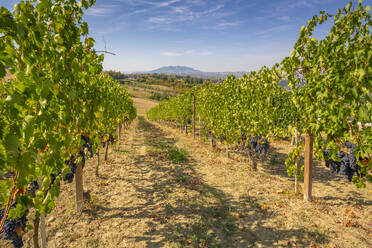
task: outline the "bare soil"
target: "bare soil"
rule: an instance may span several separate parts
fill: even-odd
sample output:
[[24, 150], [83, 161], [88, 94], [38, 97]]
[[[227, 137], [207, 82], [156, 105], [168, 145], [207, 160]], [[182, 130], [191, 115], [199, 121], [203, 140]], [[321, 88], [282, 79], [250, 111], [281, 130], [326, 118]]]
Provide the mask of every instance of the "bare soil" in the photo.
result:
[[[266, 158], [256, 158], [259, 162], [258, 171], [252, 171], [244, 155], [233, 152], [230, 160], [225, 157], [224, 146], [220, 145], [215, 150], [206, 142], [193, 139], [191, 135], [187, 136], [170, 127], [150, 122], [141, 116], [125, 132], [122, 140], [110, 151], [109, 160], [101, 164], [98, 177], [95, 176], [96, 158], [89, 160], [84, 169], [84, 187], [87, 192], [83, 214], [76, 213], [74, 203], [74, 184], [63, 184], [55, 209], [47, 218], [47, 231], [48, 247], [225, 247], [334, 247], [345, 248], [354, 247], [363, 248], [372, 247], [372, 197], [370, 184], [366, 189], [359, 190], [342, 177], [331, 175], [324, 166], [318, 163], [314, 168], [313, 202], [303, 202], [302, 195], [293, 193], [293, 180], [287, 176], [283, 160], [290, 146], [287, 141], [275, 141], [270, 153]], [[170, 151], [183, 148], [187, 153], [186, 161], [176, 161], [169, 156]], [[25, 247], [32, 247], [32, 230], [24, 234]], [[9, 247], [8, 243], [0, 242], [0, 247]]]
[[158, 103], [159, 102], [147, 99], [142, 98], [138, 98], [134, 97], [136, 98], [132, 98], [137, 109], [137, 114], [140, 115], [145, 115], [147, 110], [157, 105]]
[[[240, 247], [286, 247], [363, 248], [372, 247], [372, 188], [370, 184], [364, 189], [358, 189], [341, 176], [330, 175], [328, 170], [322, 163], [315, 163], [313, 175], [313, 202], [304, 202], [301, 194], [293, 194], [293, 179], [287, 176], [284, 161], [291, 147], [288, 141], [272, 141], [269, 156], [255, 158], [258, 163], [258, 171], [252, 171], [246, 155], [231, 150], [231, 159], [225, 157], [225, 145], [218, 144], [217, 148], [211, 148], [209, 142], [192, 138], [191, 133], [187, 136], [175, 128], [149, 121], [140, 115], [126, 131], [118, 143], [110, 149], [108, 162], [102, 161], [99, 171], [99, 177], [95, 176], [96, 157], [88, 161], [84, 169], [84, 178], [85, 200], [83, 213], [79, 214], [75, 211], [75, 183], [62, 185], [55, 209], [47, 217], [47, 231], [48, 247], [106, 247]], [[157, 103], [146, 99], [134, 98], [138, 113], [142, 115]], [[25, 248], [32, 247], [32, 229], [24, 235]], [[175, 150], [187, 155], [185, 160], [176, 160], [170, 155]], [[0, 247], [10, 247], [9, 242], [0, 240]], [[29, 222], [33, 221], [30, 213]]]

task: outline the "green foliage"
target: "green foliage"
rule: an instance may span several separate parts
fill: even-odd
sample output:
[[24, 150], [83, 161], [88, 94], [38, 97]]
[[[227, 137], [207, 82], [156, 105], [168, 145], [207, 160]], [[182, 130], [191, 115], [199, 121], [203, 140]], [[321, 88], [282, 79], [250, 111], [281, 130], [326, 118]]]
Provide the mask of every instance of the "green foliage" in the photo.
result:
[[[301, 28], [298, 39], [291, 54], [280, 63], [275, 65], [271, 68], [265, 67], [244, 75], [241, 79], [230, 75], [220, 84], [207, 83], [201, 86], [194, 86], [191, 91], [196, 99], [197, 114], [201, 116], [205, 127], [217, 136], [221, 134], [225, 136], [228, 143], [236, 143], [239, 139], [239, 135], [244, 133], [248, 136], [266, 135], [283, 136], [297, 125], [300, 133], [312, 134], [314, 138], [314, 146], [317, 157], [322, 158], [322, 149], [330, 149], [332, 159], [337, 160], [336, 153], [343, 149], [344, 142], [352, 142], [358, 145], [355, 151], [359, 160], [359, 175], [364, 175], [367, 180], [371, 180], [372, 160], [372, 138], [371, 134], [372, 110], [371, 95], [372, 83], [372, 40], [370, 30], [372, 24], [369, 5], [364, 8], [361, 1], [354, 9], [351, 2], [342, 10], [338, 10], [336, 15], [327, 14], [323, 10], [319, 16], [315, 16]], [[156, 120], [163, 120], [184, 122], [185, 118], [191, 118], [192, 99], [189, 93], [171, 99], [148, 111], [148, 118]], [[316, 27], [322, 24], [332, 17], [334, 23], [329, 33], [324, 39], [319, 41], [312, 36]], [[294, 159], [299, 155], [299, 147], [289, 154], [286, 162], [288, 173], [292, 175], [295, 169]], [[287, 79], [290, 90], [283, 89], [279, 84], [282, 79]], [[364, 181], [359, 179], [355, 179], [356, 186], [364, 186]]]
[[176, 163], [180, 163], [185, 162], [187, 161], [187, 157], [188, 155], [186, 150], [182, 149], [173, 148], [168, 151], [168, 159], [173, 162]]
[[[189, 88], [196, 85], [203, 84], [205, 79], [195, 77], [179, 75], [165, 74], [159, 74], [155, 73], [149, 74], [126, 74], [112, 70], [107, 72], [116, 80], [121, 80], [125, 82], [133, 82], [131, 81], [144, 83], [147, 85], [161, 85], [170, 87]], [[215, 82], [218, 80], [209, 79]]]
[[160, 102], [157, 106], [148, 111], [147, 114], [148, 118], [155, 120], [174, 120], [172, 121], [178, 120], [184, 124], [186, 124], [186, 119], [191, 119], [192, 115], [192, 94], [189, 92], [182, 95], [172, 98], [168, 101], [164, 102]]
[[[19, 216], [28, 208], [35, 207], [38, 214], [51, 211], [55, 205], [54, 200], [59, 193], [59, 183], [63, 174], [57, 178], [54, 184], [50, 187], [50, 174], [66, 170], [65, 160], [72, 154], [76, 154], [82, 145], [81, 134], [89, 136], [93, 144], [94, 153], [99, 149], [101, 136], [114, 133], [119, 123], [131, 120], [136, 117], [136, 111], [126, 89], [102, 71], [103, 55], [97, 55], [93, 48], [94, 39], [88, 36], [88, 25], [82, 21], [83, 10], [96, 2], [91, 0], [81, 2], [64, 0], [54, 1], [28, 1], [19, 1], [12, 13], [3, 6], [0, 10], [0, 67], [7, 66], [14, 77], [0, 84], [0, 175], [11, 172], [11, 178], [0, 181], [0, 204], [3, 208], [10, 201], [18, 200], [17, 208], [9, 217]], [[38, 179], [44, 182], [35, 197], [31, 198], [25, 190], [30, 182]], [[0, 70], [0, 81], [4, 76], [4, 72]]]
[[[370, 30], [372, 23], [368, 5], [364, 8], [361, 2], [351, 11], [351, 2], [342, 10], [338, 10], [336, 15], [332, 15], [321, 12], [319, 16], [315, 16], [301, 29], [299, 38], [295, 45], [290, 57], [285, 58], [282, 63], [283, 71], [293, 92], [293, 101], [299, 111], [299, 126], [300, 132], [313, 134], [318, 157], [321, 157], [321, 152], [325, 147], [331, 151], [331, 157], [336, 160], [336, 154], [342, 147], [345, 142], [352, 142], [358, 145], [356, 151], [358, 158], [370, 157], [372, 143], [371, 137], [372, 129], [365, 124], [372, 122], [372, 111], [371, 96], [372, 80], [371, 53], [372, 41]], [[319, 41], [312, 37], [315, 28], [323, 23], [333, 16], [333, 25], [329, 33], [323, 40]], [[360, 164], [361, 169], [367, 177], [372, 169], [372, 162], [365, 164]], [[353, 180], [359, 184], [363, 180]], [[358, 127], [358, 122], [362, 128]]]
[[152, 92], [149, 97], [149, 99], [160, 101], [170, 100], [169, 99], [171, 96], [170, 95], [166, 93]]
[[296, 148], [288, 154], [286, 161], [285, 159], [285, 164], [287, 168], [287, 172], [288, 176], [291, 176], [296, 174], [296, 162], [299, 164], [297, 172], [297, 176], [298, 180], [302, 180], [303, 178], [303, 174], [304, 164], [302, 163], [300, 163], [300, 155], [301, 151], [303, 148], [303, 146], [299, 146]]

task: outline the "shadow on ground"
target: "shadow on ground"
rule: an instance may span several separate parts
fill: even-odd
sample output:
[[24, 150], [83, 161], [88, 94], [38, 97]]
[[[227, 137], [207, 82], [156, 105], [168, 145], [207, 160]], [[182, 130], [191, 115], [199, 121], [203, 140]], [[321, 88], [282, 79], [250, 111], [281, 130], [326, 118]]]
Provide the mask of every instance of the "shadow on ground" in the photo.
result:
[[[273, 247], [279, 242], [286, 242], [295, 236], [299, 246], [306, 246], [310, 244], [309, 237], [320, 243], [328, 243], [328, 238], [324, 235], [304, 229], [289, 230], [277, 228], [265, 227], [265, 222], [275, 214], [269, 210], [263, 210], [257, 198], [251, 196], [247, 196], [237, 201], [222, 191], [206, 183], [196, 169], [199, 161], [188, 155], [186, 161], [177, 163], [169, 159], [169, 151], [176, 148], [176, 140], [168, 137], [163, 130], [139, 116], [138, 129], [144, 137], [146, 146], [146, 153], [135, 155], [134, 166], [140, 169], [143, 174], [149, 176], [138, 180], [123, 178], [113, 178], [117, 180], [126, 180], [134, 186], [143, 203], [132, 207], [125, 206], [117, 208], [98, 207], [97, 212], [106, 212], [104, 219], [119, 218], [128, 219], [132, 218], [145, 219], [149, 230], [143, 235], [127, 237], [133, 238], [137, 241], [145, 241], [147, 247], [162, 247], [166, 246], [187, 247], [255, 247], [259, 245], [266, 247]], [[134, 145], [133, 149], [141, 149]], [[127, 212], [134, 213], [129, 216]]]

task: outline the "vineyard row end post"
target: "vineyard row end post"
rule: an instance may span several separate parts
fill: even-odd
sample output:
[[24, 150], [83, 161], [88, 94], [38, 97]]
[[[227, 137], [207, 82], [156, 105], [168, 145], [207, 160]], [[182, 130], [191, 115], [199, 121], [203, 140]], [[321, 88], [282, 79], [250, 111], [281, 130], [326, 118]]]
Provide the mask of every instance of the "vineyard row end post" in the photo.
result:
[[196, 129], [195, 125], [196, 121], [196, 105], [195, 100], [195, 96], [193, 93], [193, 138], [197, 137], [196, 136]]
[[305, 160], [304, 181], [304, 200], [307, 201], [311, 201], [312, 197], [312, 176], [313, 156], [313, 136], [311, 133], [307, 133], [305, 137]]

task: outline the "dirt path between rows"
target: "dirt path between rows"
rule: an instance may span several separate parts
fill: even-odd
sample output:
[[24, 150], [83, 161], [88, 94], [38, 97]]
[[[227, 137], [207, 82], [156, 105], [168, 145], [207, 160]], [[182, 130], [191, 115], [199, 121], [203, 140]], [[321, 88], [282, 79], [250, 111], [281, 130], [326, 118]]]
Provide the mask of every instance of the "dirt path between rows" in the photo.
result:
[[[95, 176], [96, 158], [89, 160], [84, 170], [84, 189], [90, 193], [86, 200], [83, 213], [79, 216], [74, 209], [74, 184], [62, 185], [62, 191], [57, 201], [57, 206], [47, 218], [48, 247], [244, 247], [358, 247], [363, 248], [372, 247], [372, 214], [370, 189], [358, 190], [354, 186], [337, 179], [326, 184], [321, 182], [315, 184], [316, 199], [311, 203], [303, 203], [301, 195], [292, 194], [292, 181], [286, 177], [279, 165], [268, 166], [279, 162], [279, 154], [272, 153], [266, 162], [259, 166], [259, 172], [250, 171], [246, 160], [238, 156], [228, 159], [224, 157], [224, 152], [218, 149], [213, 149], [201, 142], [185, 136], [175, 129], [150, 122], [140, 116], [125, 133], [123, 140], [111, 150], [109, 160], [99, 168], [99, 177]], [[32, 230], [25, 235], [25, 247], [32, 247]], [[324, 191], [328, 190], [332, 193], [327, 195]], [[333, 192], [334, 184], [338, 187]]]

